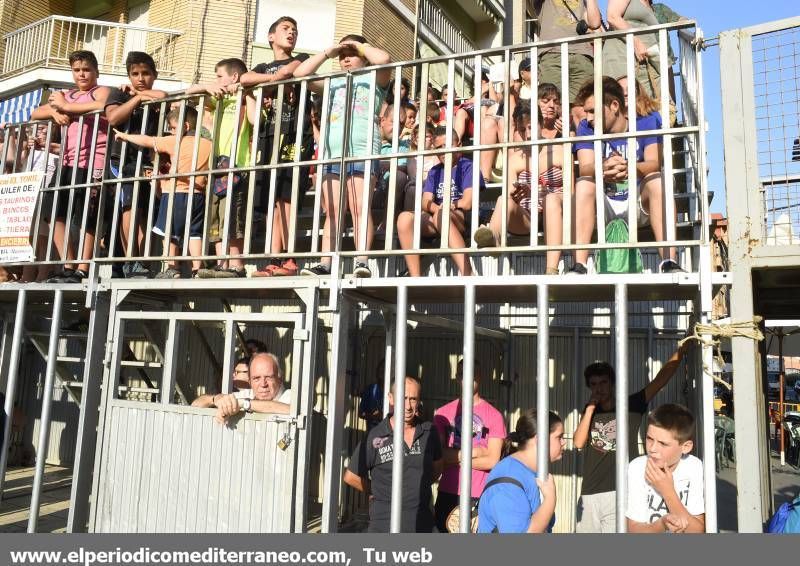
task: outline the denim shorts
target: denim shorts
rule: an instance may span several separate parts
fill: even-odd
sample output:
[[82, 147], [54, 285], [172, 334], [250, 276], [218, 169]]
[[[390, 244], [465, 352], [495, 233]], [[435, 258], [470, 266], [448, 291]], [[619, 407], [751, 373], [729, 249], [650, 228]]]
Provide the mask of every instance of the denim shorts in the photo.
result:
[[[365, 168], [365, 161], [360, 161], [358, 162], [351, 162], [347, 163], [347, 176], [364, 176]], [[323, 175], [331, 175], [340, 176], [341, 168], [339, 163], [334, 163], [323, 166]], [[374, 177], [378, 175], [380, 171], [379, 161], [375, 160], [372, 162], [371, 173]]]
[[[189, 194], [183, 192], [175, 193], [175, 200], [172, 211], [171, 241], [182, 246], [186, 220], [186, 213]], [[189, 234], [190, 239], [200, 239], [203, 235], [205, 200], [205, 193], [193, 192]], [[160, 200], [157, 220], [153, 228], [153, 232], [162, 236], [165, 235], [170, 194], [162, 194]]]

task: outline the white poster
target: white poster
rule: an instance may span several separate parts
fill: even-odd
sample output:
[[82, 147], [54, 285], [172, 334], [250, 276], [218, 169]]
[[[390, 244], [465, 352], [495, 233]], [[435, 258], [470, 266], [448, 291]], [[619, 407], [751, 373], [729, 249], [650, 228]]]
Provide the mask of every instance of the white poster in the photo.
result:
[[44, 176], [44, 172], [29, 172], [23, 173], [0, 175], [0, 263], [30, 261], [34, 260], [30, 237], [33, 216], [35, 212], [38, 195]]

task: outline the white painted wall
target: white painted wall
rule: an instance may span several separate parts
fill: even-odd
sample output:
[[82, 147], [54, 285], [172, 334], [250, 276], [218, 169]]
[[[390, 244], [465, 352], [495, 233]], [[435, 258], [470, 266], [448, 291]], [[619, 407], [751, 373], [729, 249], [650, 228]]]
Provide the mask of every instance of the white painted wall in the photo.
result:
[[266, 43], [268, 29], [272, 22], [283, 16], [293, 17], [298, 23], [299, 34], [296, 49], [305, 52], [320, 52], [334, 43], [334, 31], [336, 11], [336, 0], [257, 0], [255, 34], [254, 41], [261, 43]]

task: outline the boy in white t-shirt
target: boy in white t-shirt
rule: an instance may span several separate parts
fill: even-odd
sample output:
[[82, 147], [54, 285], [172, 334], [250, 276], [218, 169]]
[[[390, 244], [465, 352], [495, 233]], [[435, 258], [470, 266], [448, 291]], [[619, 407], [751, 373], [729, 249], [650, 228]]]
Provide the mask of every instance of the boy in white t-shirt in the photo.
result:
[[635, 533], [701, 533], [705, 531], [704, 506], [703, 462], [688, 453], [692, 451], [695, 422], [693, 415], [687, 408], [677, 404], [664, 404], [649, 414], [646, 438], [646, 456], [641, 456], [630, 462], [628, 469], [628, 502], [626, 515], [628, 532]]

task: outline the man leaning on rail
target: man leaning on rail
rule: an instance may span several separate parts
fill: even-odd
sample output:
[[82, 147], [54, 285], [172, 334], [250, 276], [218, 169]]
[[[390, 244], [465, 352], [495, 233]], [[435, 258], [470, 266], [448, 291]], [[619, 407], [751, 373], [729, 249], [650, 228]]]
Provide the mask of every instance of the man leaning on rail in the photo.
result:
[[201, 406], [218, 408], [214, 419], [220, 423], [225, 423], [233, 416], [240, 412], [253, 413], [267, 413], [288, 414], [290, 406], [291, 395], [290, 390], [284, 387], [283, 376], [279, 361], [274, 354], [262, 352], [254, 354], [250, 360], [249, 375], [250, 389], [243, 389], [233, 394], [218, 394], [210, 397], [202, 396], [197, 401], [204, 398], [211, 403], [205, 403]]

